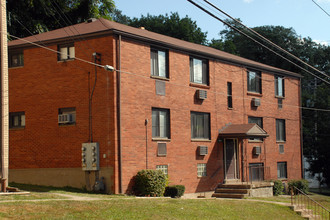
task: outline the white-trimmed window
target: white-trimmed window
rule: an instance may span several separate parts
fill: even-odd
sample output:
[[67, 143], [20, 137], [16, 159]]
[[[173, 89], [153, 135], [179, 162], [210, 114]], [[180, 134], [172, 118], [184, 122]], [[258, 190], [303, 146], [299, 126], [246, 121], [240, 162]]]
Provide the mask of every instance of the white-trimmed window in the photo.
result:
[[72, 125], [76, 123], [76, 111], [75, 107], [70, 107], [68, 108], [59, 108], [58, 111], [58, 124], [61, 125]]
[[9, 63], [8, 61], [9, 68], [16, 67], [24, 66], [24, 56], [23, 51], [19, 51], [21, 52], [9, 52], [8, 59]]
[[207, 172], [206, 163], [200, 163], [198, 164], [197, 165], [197, 177], [202, 177], [207, 176]]
[[167, 177], [168, 173], [168, 165], [156, 165], [156, 170], [161, 170]]
[[278, 97], [283, 97], [285, 96], [284, 91], [284, 77], [276, 76], [275, 77], [275, 96]]
[[283, 119], [276, 119], [276, 141], [281, 142], [285, 142], [286, 140], [286, 131], [285, 120]]
[[[261, 117], [256, 117], [248, 116], [248, 123], [253, 123], [257, 124], [260, 128], [263, 128], [263, 118]], [[262, 138], [251, 138], [248, 140], [257, 140], [262, 141]]]
[[194, 139], [205, 139], [209, 140], [210, 138], [210, 115], [209, 113], [197, 112], [191, 112], [191, 138]]
[[9, 128], [24, 128], [25, 126], [25, 112], [10, 112], [9, 115]]
[[260, 93], [261, 95], [261, 85], [262, 87], [261, 80], [261, 72], [257, 71], [251, 71], [251, 70], [247, 72], [247, 73], [248, 91], [251, 92], [256, 93]]
[[203, 59], [199, 59], [190, 57], [190, 82], [195, 83], [207, 85], [209, 84], [208, 62], [208, 60]]
[[75, 49], [74, 44], [68, 44], [64, 45], [59, 45], [58, 48], [59, 53], [58, 54], [58, 60], [61, 61], [72, 59], [76, 58], [75, 57]]
[[152, 48], [150, 53], [151, 63], [151, 75], [165, 78], [168, 78], [168, 54], [166, 51], [162, 50], [154, 49]]
[[279, 162], [278, 161], [277, 166], [278, 179], [286, 179], [287, 177], [287, 162]]
[[155, 138], [170, 138], [170, 113], [168, 109], [152, 108], [152, 137]]

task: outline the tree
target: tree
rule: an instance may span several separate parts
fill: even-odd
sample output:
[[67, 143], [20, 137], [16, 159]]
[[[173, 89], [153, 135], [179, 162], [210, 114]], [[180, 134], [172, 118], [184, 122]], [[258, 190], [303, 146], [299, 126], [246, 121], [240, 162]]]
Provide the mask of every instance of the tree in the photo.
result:
[[181, 18], [177, 12], [169, 14], [154, 16], [148, 14], [145, 16], [141, 15], [141, 18], [133, 18], [129, 23], [130, 26], [137, 27], [143, 27], [148, 30], [165, 35], [177, 38], [183, 40], [199, 44], [207, 44], [207, 32], [202, 32], [200, 28], [197, 26], [196, 22], [191, 20], [188, 16]]
[[111, 19], [111, 14], [115, 7], [114, 0], [27, 0], [23, 1], [11, 0], [7, 0], [7, 4], [8, 32], [14, 36], [23, 37], [29, 36], [33, 34], [36, 34], [70, 25], [79, 23], [93, 17], [97, 18], [102, 17], [109, 19]]

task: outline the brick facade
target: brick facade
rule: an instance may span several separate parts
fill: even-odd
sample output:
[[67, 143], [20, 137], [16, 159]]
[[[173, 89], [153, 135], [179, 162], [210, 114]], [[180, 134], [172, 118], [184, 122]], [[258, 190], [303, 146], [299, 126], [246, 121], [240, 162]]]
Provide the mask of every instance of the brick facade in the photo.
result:
[[[101, 65], [109, 64], [122, 71], [108, 72], [96, 66], [97, 79], [92, 102], [93, 141], [100, 144], [100, 175], [104, 177], [109, 193], [119, 193], [121, 184], [123, 193], [131, 193], [132, 178], [140, 169], [155, 169], [157, 165], [167, 165], [170, 184], [181, 184], [186, 186], [186, 192], [212, 191], [218, 183], [225, 179], [224, 155], [224, 139], [219, 137], [219, 131], [229, 123], [236, 124], [248, 124], [248, 116], [263, 117], [263, 129], [270, 135], [261, 142], [253, 142], [248, 139], [237, 138], [239, 181], [247, 181], [249, 175], [247, 166], [252, 163], [263, 163], [269, 172], [269, 178], [277, 179], [277, 162], [287, 162], [287, 179], [301, 179], [300, 116], [300, 80], [296, 75], [284, 74], [285, 96], [283, 100], [283, 107], [279, 110], [274, 87], [274, 76], [275, 72], [262, 70], [262, 94], [247, 93], [247, 75], [248, 65], [226, 62], [220, 59], [200, 53], [197, 48], [194, 52], [146, 41], [112, 32], [106, 35], [89, 37], [74, 41], [76, 57], [90, 61], [94, 52], [101, 53]], [[69, 185], [80, 187], [93, 185], [92, 173], [84, 173], [81, 169], [81, 144], [91, 141], [89, 133], [89, 95], [92, 91], [95, 78], [95, 66], [77, 60], [58, 61], [56, 53], [40, 48], [24, 48], [24, 66], [11, 68], [9, 73], [10, 87], [10, 112], [25, 112], [25, 127], [10, 129], [10, 170], [13, 182], [25, 170], [30, 170], [29, 176], [40, 175], [40, 171], [61, 170], [62, 175], [55, 185]], [[152, 108], [168, 109], [170, 116], [170, 139], [158, 139], [152, 137]], [[210, 140], [192, 140], [191, 135], [191, 112], [202, 112], [210, 114]], [[168, 79], [151, 76], [150, 49], [157, 47], [168, 51]], [[206, 59], [208, 63], [209, 85], [202, 85], [190, 82], [190, 56]], [[72, 125], [59, 125], [57, 119], [59, 108], [75, 107], [76, 111], [76, 123]], [[279, 145], [276, 141], [276, 119], [285, 119], [286, 140], [283, 144], [285, 153], [279, 154]], [[227, 108], [227, 81], [232, 83], [233, 108]], [[197, 164], [206, 164], [208, 174], [204, 177], [197, 177]], [[167, 156], [157, 156], [157, 143], [166, 143]], [[156, 85], [158, 81], [165, 82], [165, 95], [156, 95]], [[195, 94], [198, 89], [207, 90], [207, 98], [203, 101], [196, 99]], [[75, 181], [66, 181], [73, 177], [64, 172], [66, 168], [74, 170], [75, 175], [80, 177]], [[200, 145], [208, 147], [208, 154], [200, 157], [197, 150]], [[260, 98], [261, 105], [255, 109], [251, 107], [251, 98]], [[254, 146], [261, 146], [263, 152], [258, 156], [253, 156], [252, 150]], [[65, 41], [54, 43], [49, 43], [48, 47], [57, 51], [57, 46]], [[43, 184], [51, 185], [51, 181], [47, 180], [47, 174], [43, 174], [45, 179], [39, 178]], [[120, 99], [118, 99], [118, 80], [120, 76]], [[118, 117], [118, 103], [120, 103], [120, 129]], [[32, 181], [28, 177], [24, 182], [39, 184]], [[121, 145], [121, 158], [119, 155], [119, 142]], [[91, 182], [86, 180], [92, 178]]]

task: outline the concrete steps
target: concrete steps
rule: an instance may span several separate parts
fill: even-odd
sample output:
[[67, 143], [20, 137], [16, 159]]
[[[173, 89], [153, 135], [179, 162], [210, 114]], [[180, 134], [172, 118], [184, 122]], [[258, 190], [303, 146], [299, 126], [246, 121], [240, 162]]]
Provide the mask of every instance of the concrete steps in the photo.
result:
[[316, 219], [321, 219], [321, 217], [317, 215], [313, 215], [313, 211], [310, 209], [308, 209], [303, 206], [299, 206], [299, 207], [295, 205], [289, 207], [291, 208], [291, 209], [305, 219], [311, 220]]
[[215, 192], [212, 196], [212, 197], [221, 198], [225, 198], [242, 199], [249, 196], [250, 190], [253, 187], [249, 184], [219, 184], [217, 188], [216, 187]]

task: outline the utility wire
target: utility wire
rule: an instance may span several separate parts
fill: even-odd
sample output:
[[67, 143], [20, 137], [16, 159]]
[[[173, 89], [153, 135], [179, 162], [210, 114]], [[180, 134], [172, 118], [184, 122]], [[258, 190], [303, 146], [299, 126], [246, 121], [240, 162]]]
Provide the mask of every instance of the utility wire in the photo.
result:
[[311, 1], [315, 3], [314, 4], [318, 6], [322, 11], [330, 17], [330, 14], [324, 9], [316, 2], [313, 0]]
[[324, 76], [328, 78], [330, 76], [317, 69], [311, 65], [302, 60], [298, 57], [287, 51], [281, 47], [274, 43], [270, 40], [260, 34], [251, 28], [248, 27], [243, 24], [243, 23], [229, 15], [229, 14], [225, 12], [213, 4], [208, 1], [209, 0], [204, 0], [204, 2], [205, 2], [222, 13], [247, 29], [256, 35], [260, 38], [273, 46], [283, 52], [295, 59], [309, 67], [315, 71], [318, 72]]
[[308, 73], [321, 80], [329, 85], [330, 85], [330, 82], [318, 76], [304, 68], [297, 64], [285, 57], [275, 51], [258, 41], [253, 38], [237, 28], [225, 21], [220, 18], [204, 8], [193, 1], [191, 0], [186, 0], [197, 7], [203, 11], [221, 22], [229, 27], [230, 27], [236, 31], [247, 37], [256, 43], [267, 49], [283, 59], [299, 68]]

